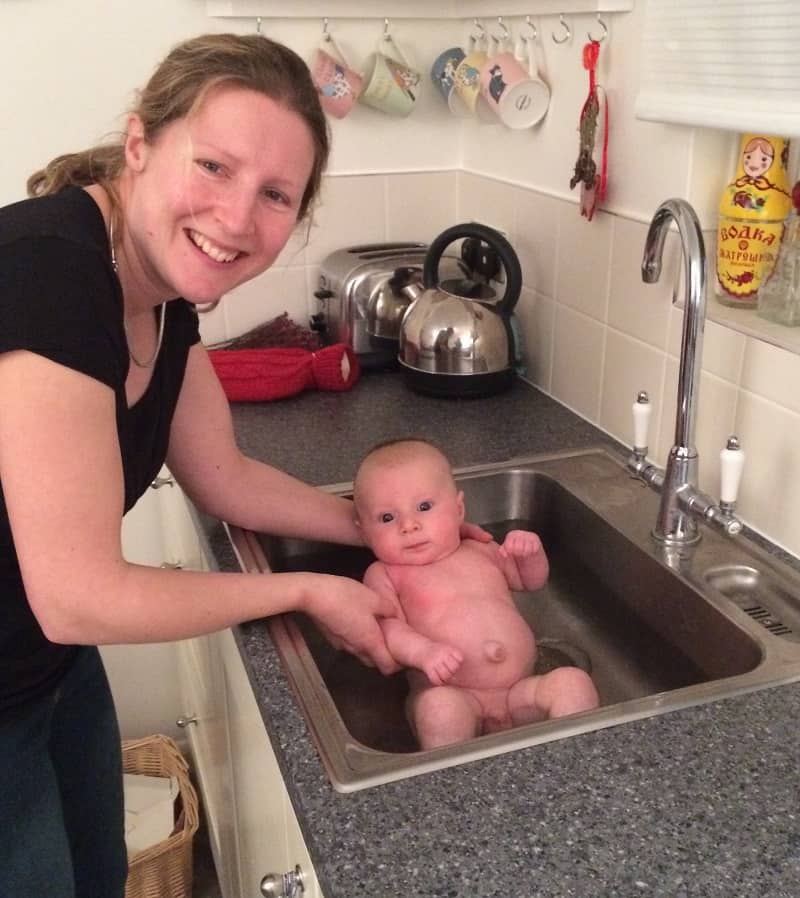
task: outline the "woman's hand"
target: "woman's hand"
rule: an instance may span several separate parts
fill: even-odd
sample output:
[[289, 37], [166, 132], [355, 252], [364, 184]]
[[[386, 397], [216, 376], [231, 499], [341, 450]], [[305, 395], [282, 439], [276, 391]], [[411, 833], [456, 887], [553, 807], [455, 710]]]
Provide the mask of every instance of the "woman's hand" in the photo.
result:
[[493, 535], [478, 525], [465, 521], [461, 523], [460, 532], [461, 539], [471, 539], [479, 542], [483, 542], [487, 543], [492, 541]]
[[332, 644], [355, 655], [365, 664], [377, 667], [385, 676], [400, 669], [387, 648], [383, 634], [376, 618], [383, 617], [396, 617], [400, 614], [397, 604], [390, 598], [379, 594], [352, 579], [330, 575], [315, 575], [305, 610], [315, 621]]

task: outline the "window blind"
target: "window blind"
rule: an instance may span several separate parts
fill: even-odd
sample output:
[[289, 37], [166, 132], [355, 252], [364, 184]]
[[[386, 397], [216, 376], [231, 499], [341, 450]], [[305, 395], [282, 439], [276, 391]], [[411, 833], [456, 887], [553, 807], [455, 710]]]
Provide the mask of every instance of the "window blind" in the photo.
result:
[[646, 0], [641, 63], [641, 82], [635, 108], [637, 118], [719, 128], [740, 132], [755, 131], [784, 136], [800, 136], [800, 0], [688, 0]]

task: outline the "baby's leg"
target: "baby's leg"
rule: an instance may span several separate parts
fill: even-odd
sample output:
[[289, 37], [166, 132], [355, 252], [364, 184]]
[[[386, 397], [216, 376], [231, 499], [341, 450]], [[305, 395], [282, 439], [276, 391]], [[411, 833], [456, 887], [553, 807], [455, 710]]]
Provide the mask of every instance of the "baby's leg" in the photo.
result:
[[598, 707], [599, 699], [595, 686], [587, 673], [576, 667], [562, 667], [543, 675], [527, 677], [513, 685], [509, 691], [508, 701], [510, 714], [515, 725], [560, 717]]
[[421, 748], [429, 749], [474, 738], [480, 732], [481, 708], [476, 698], [460, 688], [451, 686], [436, 686], [423, 689], [410, 695], [408, 706], [409, 715]]

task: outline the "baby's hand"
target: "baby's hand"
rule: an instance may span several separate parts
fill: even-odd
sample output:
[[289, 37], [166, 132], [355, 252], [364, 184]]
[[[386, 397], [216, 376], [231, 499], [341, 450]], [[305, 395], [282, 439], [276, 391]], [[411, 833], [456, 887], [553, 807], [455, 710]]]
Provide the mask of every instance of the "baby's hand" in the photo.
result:
[[441, 643], [431, 643], [430, 647], [426, 650], [420, 660], [419, 666], [433, 686], [443, 685], [449, 681], [463, 662], [463, 655], [457, 649]]
[[510, 558], [521, 559], [530, 558], [542, 552], [542, 544], [538, 535], [530, 531], [520, 530], [511, 530], [506, 536], [500, 548], [500, 554], [505, 558]]

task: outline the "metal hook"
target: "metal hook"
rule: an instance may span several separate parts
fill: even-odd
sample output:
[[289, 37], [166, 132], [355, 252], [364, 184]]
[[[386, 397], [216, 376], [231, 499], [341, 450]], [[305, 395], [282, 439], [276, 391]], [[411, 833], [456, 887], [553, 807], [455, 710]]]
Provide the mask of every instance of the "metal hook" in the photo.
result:
[[484, 40], [487, 34], [486, 29], [480, 20], [476, 18], [473, 21], [474, 28], [477, 29], [478, 33], [476, 40]]
[[384, 18], [383, 40], [387, 41], [391, 41], [391, 38], [389, 22], [389, 18]]
[[499, 38], [493, 34], [492, 36], [495, 41], [499, 43], [503, 43], [511, 39], [511, 34], [508, 28], [504, 22], [502, 16], [497, 16], [497, 20], [498, 24], [502, 30], [502, 34]]
[[474, 31], [471, 31], [469, 37], [470, 47], [473, 48], [477, 46], [480, 47], [483, 43], [487, 41], [487, 31], [483, 24], [475, 17], [473, 21], [474, 28], [477, 29], [477, 36]]
[[538, 29], [536, 25], [531, 21], [531, 16], [526, 14], [525, 21], [526, 25], [530, 28], [532, 33], [530, 37], [526, 37], [525, 35], [521, 35], [522, 39], [527, 42], [529, 40], [536, 41], [538, 36]]
[[256, 19], [256, 32], [257, 34], [261, 34], [262, 28], [262, 18], [263, 17], [259, 16]]
[[556, 38], [555, 33], [551, 33], [552, 40], [557, 44], [563, 44], [570, 40], [572, 33], [570, 28], [565, 19], [563, 13], [559, 17], [559, 22], [565, 31], [565, 35], [562, 39]]
[[327, 17], [323, 17], [323, 40], [329, 43], [332, 39], [332, 36], [330, 34], [328, 29], [329, 21]]
[[590, 31], [587, 31], [587, 36], [590, 40], [598, 43], [602, 43], [608, 36], [609, 32], [608, 28], [601, 18], [599, 12], [597, 15], [597, 21], [601, 27], [603, 32], [601, 37], [597, 38], [593, 37]]

